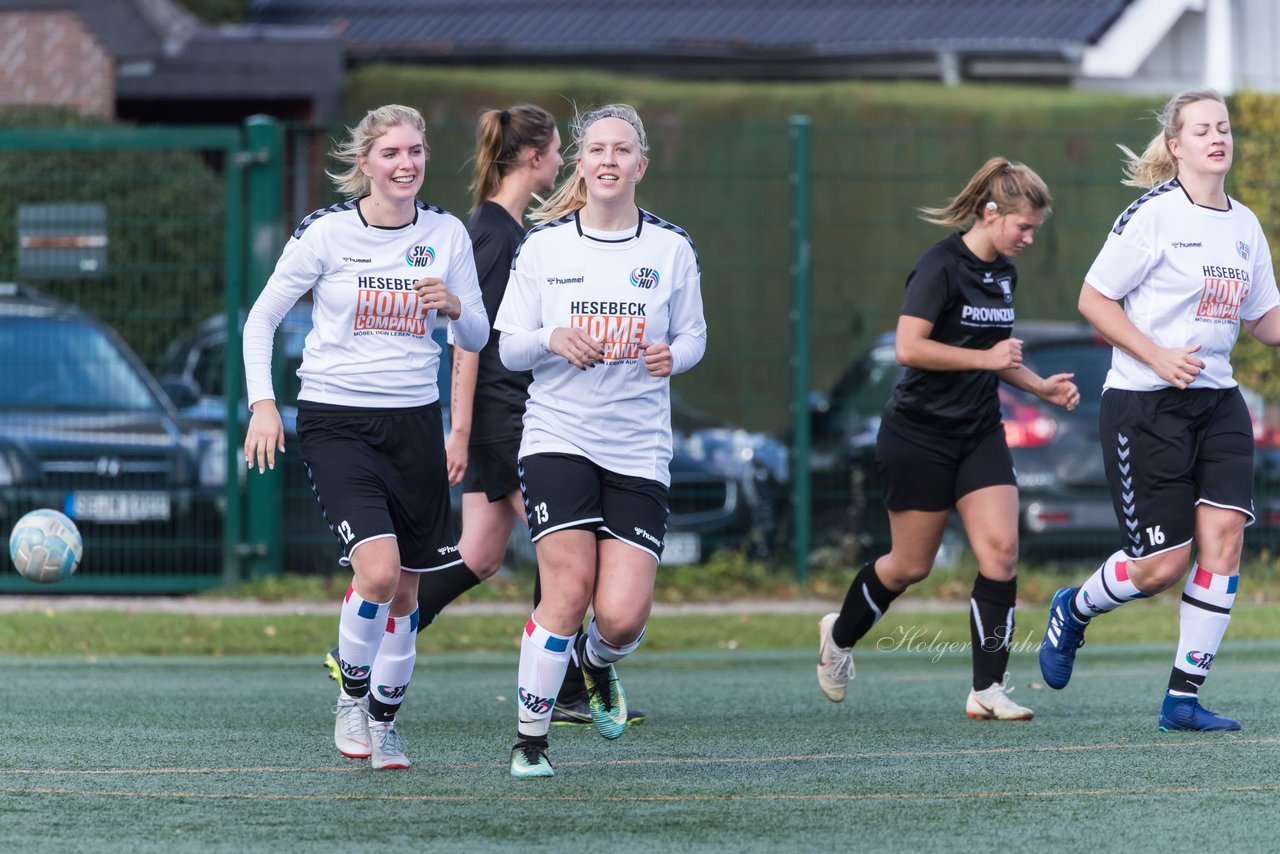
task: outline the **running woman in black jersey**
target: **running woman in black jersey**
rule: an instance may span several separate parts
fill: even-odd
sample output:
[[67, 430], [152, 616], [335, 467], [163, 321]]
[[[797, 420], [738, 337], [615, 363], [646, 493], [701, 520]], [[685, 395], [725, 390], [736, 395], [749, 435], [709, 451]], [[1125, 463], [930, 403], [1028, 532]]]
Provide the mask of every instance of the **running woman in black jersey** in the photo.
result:
[[1070, 410], [1080, 401], [1071, 373], [1042, 378], [1021, 364], [1021, 342], [1013, 337], [1016, 270], [1009, 259], [1028, 246], [1051, 208], [1051, 196], [1044, 182], [1028, 166], [995, 157], [984, 164], [947, 207], [922, 210], [927, 222], [961, 228], [925, 252], [909, 276], [895, 343], [897, 361], [908, 369], [885, 406], [875, 451], [892, 533], [891, 552], [867, 562], [853, 581], [840, 611], [820, 620], [819, 687], [830, 701], [841, 702], [853, 672], [852, 647], [905, 589], [930, 574], [951, 510], [959, 512], [979, 566], [970, 605], [974, 681], [964, 708], [971, 718], [1027, 721], [1034, 713], [1008, 698], [1007, 672], [1016, 592], [1018, 501], [1015, 473], [1003, 429], [997, 391], [1000, 380]]
[[323, 514], [341, 543], [341, 559], [355, 574], [340, 611], [338, 630], [341, 687], [335, 708], [334, 745], [347, 758], [368, 758], [378, 770], [410, 766], [395, 725], [415, 664], [419, 578], [469, 572], [458, 552], [451, 522], [442, 419], [435, 378], [442, 348], [430, 336], [438, 312], [447, 316], [459, 346], [480, 350], [490, 331], [464, 224], [442, 210], [418, 201], [427, 161], [424, 119], [414, 108], [391, 104], [368, 112], [333, 156], [348, 168], [329, 176], [349, 200], [310, 214], [295, 231], [247, 319], [244, 332], [244, 356], [251, 417], [244, 445], [246, 464], [264, 471], [284, 449], [284, 432], [270, 380], [274, 330], [299, 297], [311, 292], [313, 329], [307, 336], [301, 365], [297, 425], [301, 455]]
[[1253, 427], [1228, 359], [1242, 323], [1264, 345], [1280, 345], [1280, 303], [1268, 244], [1255, 214], [1225, 193], [1225, 180], [1232, 164], [1233, 142], [1228, 111], [1218, 92], [1199, 88], [1172, 97], [1159, 116], [1161, 128], [1140, 157], [1129, 151], [1128, 185], [1150, 189], [1119, 216], [1085, 279], [1078, 302], [1081, 313], [1114, 346], [1112, 366], [1105, 382], [1100, 413], [1100, 437], [1113, 503], [1124, 545], [1078, 587], [1064, 587], [1054, 595], [1039, 660], [1046, 683], [1059, 690], [1067, 684], [1088, 622], [1135, 599], [1153, 596], [1185, 579], [1180, 608], [1180, 639], [1157, 725], [1163, 730], [1237, 730], [1240, 722], [1208, 711], [1198, 704], [1198, 693], [1218, 652], [1236, 595], [1244, 528], [1253, 522]]

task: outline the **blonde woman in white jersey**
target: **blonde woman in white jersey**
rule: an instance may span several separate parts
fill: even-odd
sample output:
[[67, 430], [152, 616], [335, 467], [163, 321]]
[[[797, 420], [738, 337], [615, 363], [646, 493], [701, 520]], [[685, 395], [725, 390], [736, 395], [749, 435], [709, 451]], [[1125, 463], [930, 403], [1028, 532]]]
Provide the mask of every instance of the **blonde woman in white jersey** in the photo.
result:
[[687, 233], [636, 206], [636, 186], [647, 170], [647, 139], [638, 114], [627, 105], [608, 105], [578, 116], [573, 123], [575, 171], [532, 217], [543, 224], [531, 231], [516, 255], [509, 284], [494, 325], [501, 334], [500, 354], [507, 369], [533, 371], [520, 452], [521, 486], [539, 564], [543, 594], [522, 635], [518, 685], [518, 734], [509, 769], [516, 778], [553, 776], [547, 756], [547, 735], [554, 702], [568, 668], [574, 639], [589, 606], [595, 613], [577, 648], [596, 729], [606, 738], [617, 738], [625, 729], [628, 708], [613, 665], [639, 647], [652, 603], [653, 586], [665, 536], [671, 451], [669, 376], [692, 368], [704, 355], [706, 336], [697, 257]]
[[1227, 108], [1217, 91], [1188, 90], [1172, 98], [1158, 117], [1162, 128], [1141, 157], [1130, 153], [1128, 185], [1151, 188], [1120, 215], [1085, 280], [1078, 303], [1081, 313], [1114, 347], [1112, 366], [1105, 383], [1100, 418], [1102, 450], [1124, 545], [1080, 586], [1063, 588], [1054, 595], [1040, 658], [1042, 674], [1052, 688], [1065, 688], [1089, 621], [1134, 599], [1153, 596], [1185, 579], [1180, 610], [1180, 639], [1157, 725], [1164, 731], [1237, 730], [1240, 722], [1204, 709], [1197, 695], [1218, 652], [1236, 593], [1244, 528], [1252, 522], [1253, 439], [1250, 419], [1228, 360], [1241, 324], [1258, 340], [1272, 347], [1280, 344], [1280, 303], [1269, 248], [1255, 215], [1225, 192], [1225, 179], [1232, 164], [1233, 141]]
[[245, 323], [244, 352], [251, 417], [244, 446], [246, 463], [262, 472], [284, 448], [284, 434], [270, 378], [272, 339], [281, 319], [300, 297], [311, 292], [313, 329], [306, 338], [301, 367], [297, 425], [300, 451], [323, 515], [341, 542], [342, 561], [355, 573], [340, 612], [338, 653], [341, 687], [335, 710], [335, 745], [346, 758], [370, 758], [374, 769], [406, 768], [410, 764], [394, 724], [414, 667], [419, 574], [470, 573], [459, 555], [451, 521], [442, 420], [435, 379], [442, 350], [430, 335], [438, 312], [448, 316], [456, 345], [477, 352], [488, 341], [489, 325], [478, 284], [471, 242], [460, 220], [419, 200], [427, 159], [425, 124], [417, 109], [390, 104], [368, 112], [333, 156], [348, 167], [329, 176], [349, 200], [311, 213], [295, 231]]

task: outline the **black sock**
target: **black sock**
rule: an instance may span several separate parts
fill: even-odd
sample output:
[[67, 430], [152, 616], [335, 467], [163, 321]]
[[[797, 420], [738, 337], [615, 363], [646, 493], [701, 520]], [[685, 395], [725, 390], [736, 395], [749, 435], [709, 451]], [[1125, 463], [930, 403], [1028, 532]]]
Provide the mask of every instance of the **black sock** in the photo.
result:
[[851, 647], [866, 634], [892, 603], [904, 591], [893, 591], [886, 587], [875, 572], [874, 558], [862, 568], [850, 586], [838, 617], [832, 629], [832, 639], [836, 645], [846, 648]]
[[[587, 693], [581, 667], [581, 662], [577, 661], [576, 653], [574, 653], [567, 668], [565, 678], [557, 695], [557, 703], [564, 703], [576, 699]], [[577, 635], [571, 648], [577, 649]], [[580, 628], [578, 635], [583, 633]]]
[[385, 722], [393, 720], [400, 707], [400, 703], [392, 704], [386, 704], [371, 693], [369, 695], [368, 715], [372, 720]]
[[480, 580], [471, 569], [464, 564], [458, 564], [441, 570], [421, 573], [419, 581], [418, 597], [419, 617], [419, 631], [431, 624], [439, 613], [451, 602], [463, 593], [479, 584]]
[[1003, 683], [1007, 668], [1014, 629], [1014, 608], [1016, 600], [1016, 577], [1007, 581], [994, 581], [980, 575], [975, 579], [970, 602], [970, 622], [973, 670], [973, 686], [975, 690], [983, 690], [994, 684]]
[[343, 692], [348, 696], [357, 699], [364, 697], [369, 693], [370, 684], [370, 680], [368, 676], [358, 680], [349, 678], [346, 673], [346, 669], [340, 666], [339, 669], [341, 676], [341, 684]]

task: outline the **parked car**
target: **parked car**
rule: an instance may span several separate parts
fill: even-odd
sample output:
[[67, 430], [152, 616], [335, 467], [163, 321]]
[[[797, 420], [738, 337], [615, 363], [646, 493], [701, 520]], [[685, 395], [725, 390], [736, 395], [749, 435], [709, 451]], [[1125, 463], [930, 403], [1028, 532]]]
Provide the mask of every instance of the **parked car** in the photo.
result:
[[[294, 404], [300, 384], [295, 372], [301, 361], [304, 340], [311, 327], [309, 303], [298, 303], [289, 311], [277, 331], [275, 347], [285, 360], [284, 385], [278, 390], [279, 410], [286, 433], [286, 453], [278, 459], [282, 480], [281, 544], [284, 569], [295, 574], [336, 567], [340, 550], [319, 509], [299, 453], [296, 429], [297, 409]], [[214, 315], [169, 345], [159, 371], [160, 382], [188, 421], [224, 441], [226, 412], [224, 374], [227, 341], [225, 315]], [[248, 420], [247, 406], [237, 410], [243, 420], [231, 442], [241, 443]], [[218, 483], [225, 486], [225, 460], [218, 473]]]
[[[20, 284], [0, 283], [0, 436], [0, 530], [6, 531], [27, 511], [44, 506], [58, 509], [74, 520], [85, 541], [84, 557], [77, 577], [58, 589], [111, 589], [123, 576], [152, 575], [151, 589], [190, 587], [194, 576], [221, 576], [222, 524], [217, 502], [223, 447], [189, 428], [146, 367], [111, 328], [83, 311]], [[14, 589], [18, 575], [0, 574], [0, 590]]]
[[[759, 554], [764, 533], [770, 529], [769, 507], [758, 500], [755, 468], [739, 454], [729, 459], [720, 449], [739, 441], [733, 430], [686, 407], [673, 419], [694, 433], [692, 438], [677, 427], [671, 469], [671, 511], [663, 563], [670, 565], [702, 562], [718, 549], [734, 548]], [[160, 378], [180, 403], [184, 415], [205, 425], [209, 431], [221, 430], [225, 417], [223, 370], [227, 355], [225, 315], [209, 317], [195, 330], [174, 341], [167, 350]], [[283, 484], [284, 563], [289, 571], [308, 572], [333, 565], [338, 553], [336, 541], [320, 514], [298, 453], [286, 453], [282, 462]], [[310, 304], [298, 303], [287, 314], [278, 331], [275, 345], [285, 362], [285, 386], [278, 392], [287, 448], [296, 448], [296, 407], [283, 401], [295, 401], [299, 386], [296, 371], [300, 365], [305, 338], [311, 327]], [[533, 550], [523, 526], [516, 526], [507, 552], [513, 561], [530, 564], [534, 561]], [[446, 433], [449, 428], [449, 373], [446, 360], [442, 360], [438, 377]], [[455, 521], [460, 520], [460, 490], [453, 489]], [[443, 322], [433, 333], [439, 343], [446, 339]]]
[[[1086, 325], [1061, 322], [1019, 322], [1013, 333], [1024, 341], [1024, 364], [1042, 376], [1071, 371], [1081, 392], [1081, 404], [1070, 412], [1002, 383], [999, 390], [1005, 433], [1015, 462], [1020, 496], [1020, 541], [1023, 557], [1033, 560], [1055, 561], [1080, 557], [1097, 558], [1122, 544], [1105, 476], [1098, 434], [1098, 419], [1102, 387], [1110, 365], [1111, 347]], [[873, 452], [883, 406], [904, 370], [896, 364], [893, 332], [882, 334], [835, 383], [829, 395], [814, 397], [812, 429], [815, 532], [829, 540], [851, 534], [862, 552], [877, 552], [889, 547], [889, 529]], [[1241, 388], [1254, 419], [1257, 450], [1255, 510], [1259, 523], [1246, 532], [1246, 546], [1274, 548], [1280, 537], [1280, 500], [1276, 496], [1280, 463], [1275, 432], [1262, 429], [1262, 399], [1252, 390]]]

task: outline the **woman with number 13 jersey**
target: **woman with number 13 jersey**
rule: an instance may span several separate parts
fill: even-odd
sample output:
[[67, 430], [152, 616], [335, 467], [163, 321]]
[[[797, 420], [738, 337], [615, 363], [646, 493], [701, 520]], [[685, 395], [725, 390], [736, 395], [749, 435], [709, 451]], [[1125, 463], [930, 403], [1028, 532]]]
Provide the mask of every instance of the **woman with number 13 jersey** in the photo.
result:
[[877, 437], [876, 454], [892, 536], [891, 552], [868, 561], [851, 584], [840, 612], [826, 615], [820, 622], [819, 688], [830, 701], [841, 702], [853, 672], [852, 647], [906, 588], [930, 575], [952, 508], [959, 512], [979, 567], [970, 600], [973, 680], [964, 708], [971, 719], [1029, 720], [1034, 713], [1010, 699], [1006, 669], [1014, 630], [1018, 544], [1018, 495], [1011, 455], [1003, 431], [997, 389], [1001, 381], [1071, 410], [1080, 396], [1068, 373], [1042, 378], [1022, 364], [1021, 342], [1014, 337], [1014, 292], [1018, 280], [1010, 257], [1026, 248], [1052, 207], [1046, 184], [1027, 166], [997, 157], [984, 164], [946, 208], [923, 210], [927, 222], [962, 228], [924, 252], [908, 279], [895, 339], [896, 360], [908, 369], [887, 403]]
[[[666, 528], [672, 447], [669, 377], [693, 367], [703, 356], [706, 336], [697, 257], [687, 233], [636, 206], [635, 190], [647, 167], [647, 143], [640, 117], [627, 105], [608, 105], [574, 119], [575, 171], [533, 216], [540, 222], [520, 247], [497, 318], [502, 362], [511, 370], [533, 370], [520, 451], [521, 486], [538, 559], [542, 596], [522, 635], [518, 683], [518, 734], [509, 767], [515, 777], [552, 776], [546, 736], [554, 703], [576, 645], [596, 729], [607, 739], [621, 736], [627, 721], [626, 701], [613, 665], [638, 648], [647, 621]], [[574, 639], [589, 605], [595, 612], [586, 632]]]

